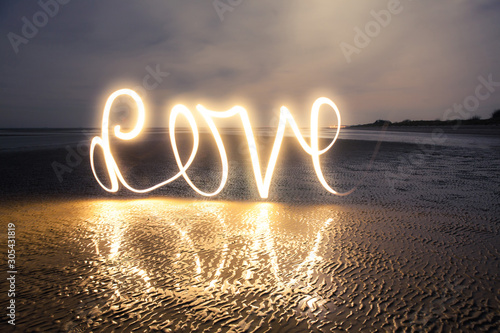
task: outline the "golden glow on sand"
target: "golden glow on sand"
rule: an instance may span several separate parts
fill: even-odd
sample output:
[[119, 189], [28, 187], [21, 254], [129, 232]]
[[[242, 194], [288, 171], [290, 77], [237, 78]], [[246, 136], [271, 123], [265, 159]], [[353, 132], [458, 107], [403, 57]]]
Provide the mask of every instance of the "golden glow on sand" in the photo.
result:
[[[332, 225], [338, 225], [339, 221], [334, 222], [335, 210], [332, 206], [312, 206], [294, 207], [271, 203], [248, 203], [197, 201], [177, 199], [149, 198], [141, 200], [101, 200], [89, 201], [86, 213], [93, 217], [95, 223], [87, 225], [92, 235], [96, 255], [107, 260], [120, 271], [134, 277], [141, 285], [146, 293], [150, 293], [154, 274], [146, 262], [136, 259], [134, 231], [141, 230], [141, 238], [150, 234], [138, 227], [142, 222], [137, 222], [147, 219], [149, 227], [158, 224], [162, 232], [149, 235], [154, 238], [147, 241], [171, 244], [172, 240], [167, 240], [162, 238], [176, 238], [173, 247], [167, 246], [162, 255], [172, 258], [171, 267], [177, 267], [179, 274], [187, 274], [194, 285], [204, 284], [202, 289], [207, 292], [215, 288], [221, 290], [228, 288], [237, 293], [240, 288], [265, 281], [284, 291], [303, 285], [307, 286], [315, 278], [315, 271], [322, 261], [320, 246], [325, 244], [325, 234], [331, 232]], [[292, 238], [299, 243], [283, 248], [280, 237]], [[291, 218], [296, 219], [292, 231], [287, 223]], [[242, 267], [233, 266], [237, 259], [243, 259]], [[234, 277], [237, 273], [239, 277], [230, 283], [228, 277]], [[243, 247], [234, 246], [240, 241], [244, 243]], [[291, 267], [288, 261], [292, 257], [294, 263]], [[282, 251], [291, 251], [292, 254], [285, 255]], [[206, 243], [207, 234], [211, 240]]]
[[[145, 117], [145, 109], [143, 101], [137, 93], [129, 89], [122, 89], [111, 94], [105, 105], [102, 123], [102, 136], [93, 138], [90, 150], [90, 157], [91, 165], [95, 178], [103, 189], [110, 192], [116, 192], [119, 187], [119, 181], [125, 188], [137, 193], [146, 193], [163, 186], [182, 176], [194, 191], [204, 196], [214, 196], [221, 192], [228, 180], [228, 159], [223, 142], [217, 127], [214, 122], [214, 118], [228, 118], [239, 115], [243, 126], [250, 152], [253, 170], [259, 193], [262, 199], [268, 197], [272, 178], [283, 139], [286, 126], [288, 122], [303, 149], [312, 157], [314, 168], [319, 181], [326, 190], [337, 195], [346, 195], [352, 192], [339, 193], [330, 187], [325, 179], [321, 169], [320, 156], [325, 153], [333, 146], [337, 139], [341, 128], [341, 117], [337, 106], [330, 99], [323, 97], [317, 99], [312, 106], [311, 115], [311, 145], [306, 142], [289, 110], [285, 106], [281, 107], [278, 128], [268, 165], [263, 177], [254, 134], [246, 109], [240, 106], [236, 106], [226, 111], [211, 111], [198, 104], [196, 108], [208, 125], [217, 145], [222, 165], [222, 174], [220, 186], [213, 192], [209, 193], [202, 191], [196, 187], [186, 173], [196, 156], [199, 145], [199, 131], [192, 113], [185, 105], [176, 105], [171, 111], [169, 123], [169, 132], [171, 144], [179, 171], [176, 175], [154, 186], [144, 189], [137, 189], [128, 184], [121, 172], [110, 150], [109, 133], [109, 119], [111, 107], [116, 99], [121, 96], [127, 96], [133, 99], [137, 105], [138, 119], [134, 128], [128, 133], [122, 132], [119, 125], [114, 127], [114, 135], [121, 140], [131, 140], [139, 135], [144, 125]], [[324, 104], [334, 109], [338, 122], [335, 136], [327, 147], [320, 151], [319, 144], [319, 111]], [[185, 165], [181, 160], [175, 138], [176, 122], [178, 115], [184, 116], [188, 121], [193, 137], [193, 146], [191, 154]], [[96, 173], [94, 162], [94, 154], [96, 146], [100, 146], [103, 150], [106, 167], [111, 183], [110, 188], [103, 184]]]

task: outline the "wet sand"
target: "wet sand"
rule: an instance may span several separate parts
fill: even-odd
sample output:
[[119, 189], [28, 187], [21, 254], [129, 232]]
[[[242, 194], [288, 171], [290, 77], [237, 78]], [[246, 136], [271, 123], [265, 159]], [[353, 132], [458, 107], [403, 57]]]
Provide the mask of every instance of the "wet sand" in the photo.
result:
[[[230, 178], [223, 192], [213, 200], [200, 197], [181, 179], [147, 195], [137, 195], [125, 190], [110, 195], [101, 189], [92, 176], [87, 155], [59, 180], [51, 166], [54, 161], [64, 163], [68, 152], [64, 149], [1, 153], [1, 219], [4, 226], [10, 222], [16, 224], [18, 266], [16, 306], [18, 331], [67, 332], [159, 331], [164, 332], [239, 332], [446, 331], [463, 332], [497, 331], [500, 324], [499, 274], [500, 270], [500, 207], [500, 152], [496, 146], [478, 149], [383, 142], [373, 164], [368, 168], [376, 142], [340, 140], [322, 160], [325, 175], [333, 187], [343, 190], [358, 186], [352, 196], [338, 197], [327, 193], [318, 182], [308, 155], [304, 153], [293, 138], [285, 139], [268, 200], [259, 199], [246, 149], [239, 136], [225, 136], [230, 162]], [[138, 187], [157, 183], [175, 173], [167, 140], [151, 137], [147, 143], [116, 147], [122, 171]], [[207, 191], [217, 187], [220, 168], [212, 141], [204, 140], [198, 159], [189, 172], [195, 184]], [[259, 150], [269, 147], [272, 139], [260, 138]], [[1, 238], [1, 248], [6, 249], [5, 238]], [[2, 300], [7, 294], [2, 283]]]

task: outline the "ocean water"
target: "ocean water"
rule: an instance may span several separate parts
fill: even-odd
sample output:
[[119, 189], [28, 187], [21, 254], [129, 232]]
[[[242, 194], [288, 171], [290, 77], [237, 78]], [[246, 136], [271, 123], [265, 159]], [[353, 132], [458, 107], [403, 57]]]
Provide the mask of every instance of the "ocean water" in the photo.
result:
[[[378, 131], [364, 130], [342, 129], [340, 132], [339, 139], [370, 141], [393, 142], [424, 144], [435, 144], [447, 146], [456, 146], [474, 148], [479, 148], [500, 147], [500, 136], [489, 135], [455, 134], [446, 134], [444, 138], [438, 141], [434, 140], [431, 133]], [[100, 130], [96, 129], [80, 130], [76, 129], [68, 130], [35, 130], [0, 130], [0, 151], [30, 150], [65, 147], [67, 145], [75, 145], [79, 144], [88, 146], [93, 137], [100, 135]], [[258, 128], [254, 130], [255, 135], [262, 137], [269, 138], [269, 143], [271, 146], [275, 135], [275, 130]], [[321, 129], [320, 134], [320, 138], [333, 138], [335, 135], [335, 130], [331, 129]], [[162, 135], [168, 136], [167, 130], [157, 129], [144, 131], [154, 137]], [[232, 134], [239, 135], [243, 134], [243, 129], [221, 129], [221, 134]], [[308, 129], [302, 129], [301, 133], [308, 138], [310, 134]], [[294, 133], [288, 128], [285, 136], [291, 137]], [[179, 129], [177, 133], [188, 133], [187, 130]], [[208, 129], [200, 129], [200, 133], [208, 133]]]
[[99, 135], [99, 130], [50, 130], [40, 129], [18, 130], [8, 130], [4, 129], [0, 131], [0, 152], [5, 151], [22, 151], [42, 149], [47, 149], [64, 147], [67, 145], [88, 144], [91, 140], [93, 136]]

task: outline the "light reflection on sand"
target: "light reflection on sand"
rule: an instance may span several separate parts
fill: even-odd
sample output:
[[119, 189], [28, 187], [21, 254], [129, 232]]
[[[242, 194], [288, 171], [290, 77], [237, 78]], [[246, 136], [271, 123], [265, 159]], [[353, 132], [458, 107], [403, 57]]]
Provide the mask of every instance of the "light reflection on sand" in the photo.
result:
[[[306, 224], [320, 227], [309, 252], [303, 253], [304, 260], [292, 267], [295, 278], [284, 281], [278, 262], [273, 232], [271, 228], [281, 225], [280, 217], [289, 218], [283, 210], [286, 206], [270, 203], [243, 203], [171, 200], [165, 199], [145, 199], [133, 201], [92, 201], [92, 214], [98, 216], [97, 223], [89, 223], [88, 227], [94, 235], [93, 240], [97, 256], [104, 256], [116, 263], [120, 263], [119, 256], [128, 257], [132, 255], [122, 243], [128, 228], [137, 223], [129, 215], [148, 217], [171, 227], [176, 232], [166, 236], [179, 237], [178, 241], [184, 244], [190, 256], [181, 256], [181, 252], [176, 253], [173, 265], [183, 265], [190, 261], [195, 267], [193, 274], [201, 284], [209, 281], [209, 287], [213, 287], [219, 283], [222, 273], [235, 268], [229, 266], [228, 256], [231, 239], [235, 237], [243, 237], [244, 241], [249, 244], [242, 253], [244, 266], [241, 276], [236, 279], [249, 281], [266, 277], [280, 288], [297, 283], [304, 272], [310, 280], [315, 265], [322, 259], [317, 254], [325, 230], [333, 220], [331, 209], [323, 210], [324, 217], [316, 212], [314, 221], [309, 220]], [[213, 225], [218, 225], [225, 232], [222, 241], [213, 240], [213, 245], [217, 247], [217, 251], [220, 256], [215, 272], [210, 271], [215, 267], [202, 267], [200, 257], [203, 246], [198, 246], [190, 236], [191, 224], [196, 225], [200, 219]], [[141, 267], [132, 267], [132, 273], [138, 273], [146, 281], [150, 279]], [[289, 225], [296, 233], [305, 228], [298, 223]], [[230, 216], [231, 231], [226, 227], [225, 216]], [[310, 207], [303, 207], [297, 211], [310, 212]], [[128, 246], [135, 246], [129, 239]], [[212, 280], [208, 281], [212, 275]]]
[[[231, 202], [151, 198], [138, 200], [80, 200], [13, 203], [0, 207], [0, 212], [5, 219], [16, 222], [18, 239], [23, 251], [19, 264], [24, 275], [18, 300], [19, 329], [27, 331], [37, 328], [45, 332], [176, 331], [264, 331], [276, 327], [284, 331], [357, 331], [367, 328], [389, 331], [410, 329], [425, 331], [436, 329], [446, 330], [472, 326], [486, 329], [495, 327], [498, 321], [494, 316], [484, 317], [498, 301], [486, 268], [494, 270], [495, 251], [490, 233], [465, 232], [470, 225], [460, 225], [456, 218], [434, 212], [416, 217], [412, 213], [364, 207], [345, 207], [329, 205], [309, 205], [295, 206], [271, 203]], [[469, 313], [469, 317], [461, 317], [459, 313]], [[467, 251], [472, 243], [475, 251]]]
[[[145, 297], [158, 290], [179, 300], [210, 299], [221, 292], [239, 295], [250, 288], [257, 291], [262, 289], [275, 290], [278, 294], [268, 300], [272, 302], [286, 296], [299, 286], [308, 286], [313, 276], [314, 268], [322, 260], [318, 253], [323, 236], [332, 222], [333, 208], [318, 208], [313, 210], [309, 207], [294, 208], [292, 216], [287, 211], [290, 207], [269, 203], [243, 203], [171, 200], [165, 199], [146, 199], [131, 201], [91, 201], [89, 213], [95, 220], [89, 219], [86, 227], [92, 234], [97, 256], [105, 263], [95, 274], [94, 279], [104, 281], [113, 280], [114, 294], [104, 303], [103, 308], [112, 308], [119, 298], [126, 294], [130, 284], [134, 284], [134, 297]], [[155, 254], [160, 262], [165, 256], [165, 251], [160, 247], [163, 242], [176, 244], [169, 255], [173, 258], [171, 265], [160, 270], [156, 266], [143, 263], [144, 259], [132, 251], [136, 246], [147, 246], [140, 241], [152, 241], [141, 237], [139, 242], [134, 242], [134, 229], [148, 226], [151, 221], [159, 229], [169, 226], [169, 232], [151, 236], [156, 237]], [[277, 253], [274, 236], [278, 231], [281, 235], [281, 241], [286, 240], [287, 231], [292, 231], [296, 235], [301, 235], [303, 245], [298, 255], [300, 259], [288, 263], [284, 253]], [[326, 301], [316, 294], [303, 289], [301, 300], [297, 304], [299, 312], [310, 308], [314, 312]], [[155, 280], [155, 274], [173, 274], [177, 276], [176, 284], [162, 284]], [[217, 237], [211, 238], [214, 228], [222, 233]], [[206, 252], [207, 242], [215, 251]], [[117, 271], [124, 276], [120, 279], [114, 278]], [[120, 280], [128, 282], [123, 289]], [[294, 247], [292, 241], [288, 248]], [[235, 246], [235, 242], [243, 246]]]

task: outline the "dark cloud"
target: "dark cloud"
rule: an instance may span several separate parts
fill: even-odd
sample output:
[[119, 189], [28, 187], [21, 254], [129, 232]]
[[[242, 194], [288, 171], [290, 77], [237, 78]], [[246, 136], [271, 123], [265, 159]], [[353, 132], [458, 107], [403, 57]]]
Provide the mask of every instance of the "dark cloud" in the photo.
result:
[[[76, 127], [97, 126], [104, 98], [114, 89], [125, 86], [141, 86], [149, 68], [160, 66], [162, 72], [168, 72], [155, 89], [146, 93], [153, 119], [163, 121], [166, 108], [180, 101], [192, 108], [201, 102], [214, 109], [226, 109], [236, 103], [246, 105], [259, 125], [267, 125], [281, 104], [288, 105], [299, 121], [307, 122], [311, 102], [322, 93], [331, 98], [341, 107], [346, 123], [361, 123], [383, 118], [395, 120], [441, 118], [446, 109], [474, 92], [478, 76], [492, 74], [495, 80], [500, 81], [499, 51], [500, 47], [500, 7], [497, 1], [401, 1], [402, 10], [363, 48], [347, 62], [340, 46], [342, 42], [354, 45], [355, 27], [363, 28], [374, 19], [370, 11], [385, 10], [389, 1], [254, 1], [244, 0], [231, 11], [225, 12], [221, 21], [211, 1], [136, 0], [84, 1], [73, 0], [59, 9], [27, 44], [20, 44], [16, 55], [6, 35], [10, 32], [22, 35], [22, 16], [31, 21], [40, 8], [39, 4], [7, 0], [0, 5], [1, 62], [0, 69], [0, 127], [67, 126]], [[500, 106], [500, 93], [496, 92], [487, 100], [482, 102], [476, 114], [484, 117]]]

